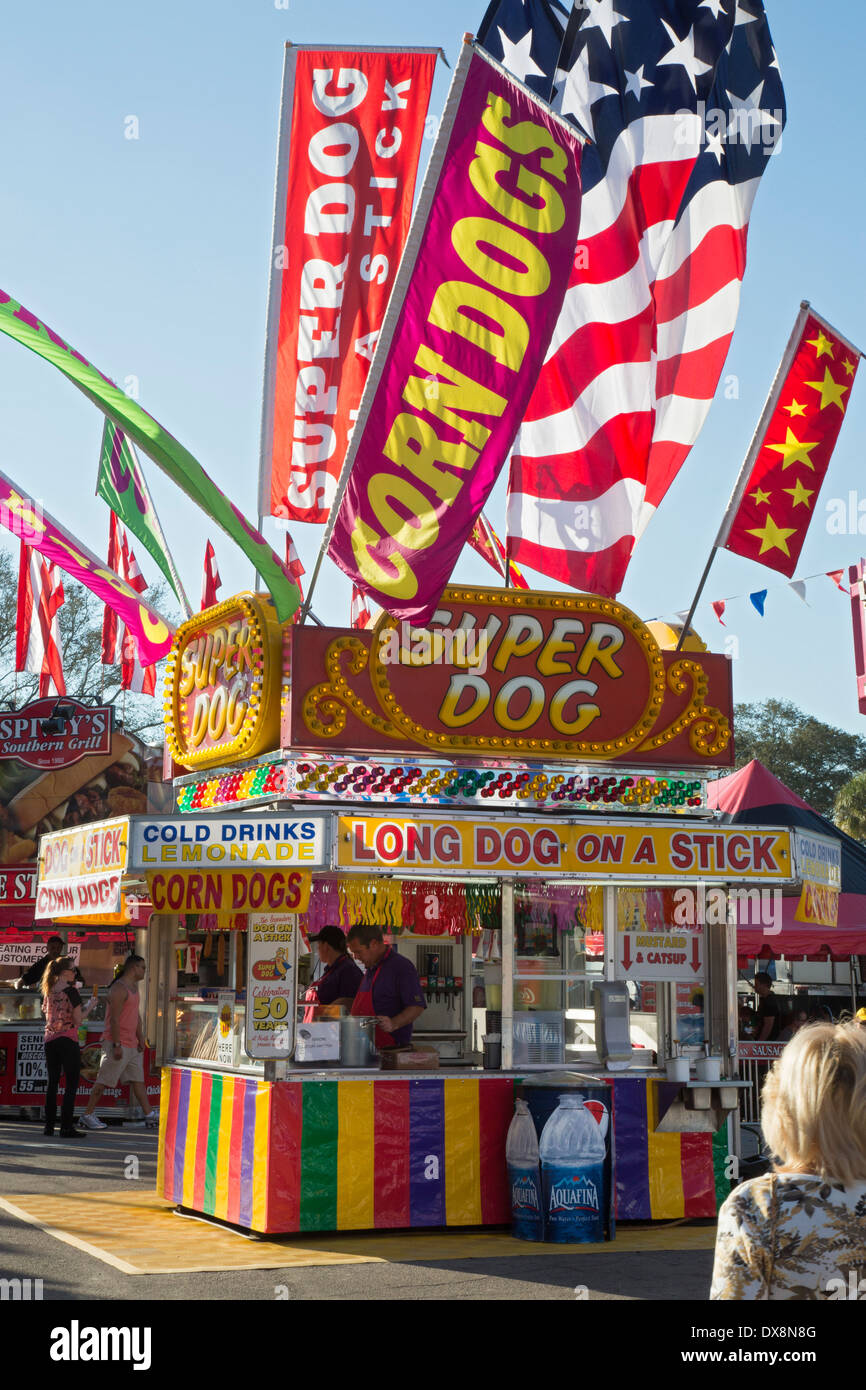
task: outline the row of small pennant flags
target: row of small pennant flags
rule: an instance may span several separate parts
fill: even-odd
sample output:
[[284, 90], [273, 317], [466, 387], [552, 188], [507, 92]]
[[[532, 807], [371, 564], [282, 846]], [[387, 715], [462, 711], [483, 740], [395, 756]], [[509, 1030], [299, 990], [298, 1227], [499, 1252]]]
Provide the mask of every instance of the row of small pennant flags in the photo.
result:
[[[809, 607], [806, 595], [806, 584], [818, 578], [829, 578], [838, 589], [848, 598], [850, 589], [843, 583], [844, 568], [834, 571], [821, 573], [790, 581], [783, 585], [772, 586], [776, 589], [789, 588]], [[727, 604], [734, 602], [746, 597], [760, 616], [765, 617], [765, 603], [770, 591], [766, 588], [744, 595], [739, 595], [713, 601], [709, 604], [721, 626], [726, 626], [724, 619]], [[675, 614], [680, 623], [684, 623], [688, 617], [688, 609]]]

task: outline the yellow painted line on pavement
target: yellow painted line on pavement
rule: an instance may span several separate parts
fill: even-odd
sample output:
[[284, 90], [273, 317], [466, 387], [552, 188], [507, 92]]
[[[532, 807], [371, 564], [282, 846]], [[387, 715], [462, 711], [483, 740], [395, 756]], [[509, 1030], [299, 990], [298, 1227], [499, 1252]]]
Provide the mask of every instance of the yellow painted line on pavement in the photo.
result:
[[675, 1224], [646, 1227], [619, 1227], [615, 1241], [592, 1245], [563, 1245], [517, 1241], [505, 1232], [465, 1230], [434, 1231], [418, 1230], [404, 1233], [358, 1232], [248, 1239], [235, 1231], [206, 1221], [184, 1219], [174, 1213], [174, 1204], [147, 1190], [53, 1195], [29, 1194], [0, 1199], [0, 1209], [126, 1274], [160, 1274], [378, 1263], [413, 1263], [535, 1256], [569, 1256], [713, 1250], [716, 1228]]

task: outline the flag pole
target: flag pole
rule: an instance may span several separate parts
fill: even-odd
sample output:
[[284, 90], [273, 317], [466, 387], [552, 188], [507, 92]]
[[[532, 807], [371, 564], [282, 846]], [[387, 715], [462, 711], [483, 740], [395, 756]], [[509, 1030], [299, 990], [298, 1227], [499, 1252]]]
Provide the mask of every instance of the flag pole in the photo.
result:
[[681, 650], [690, 630], [692, 621], [717, 552], [726, 542], [734, 519], [741, 502], [767, 427], [776, 407], [781, 389], [793, 362], [811, 306], [809, 301], [803, 300], [799, 312], [770, 389], [763, 409], [725, 511], [724, 515], [677, 642], [676, 651]]
[[442, 170], [443, 154], [450, 137], [473, 49], [474, 39], [472, 34], [464, 33], [461, 53], [455, 67], [436, 139], [425, 174], [379, 336], [362, 395], [351, 441], [348, 447], [302, 611], [302, 624], [310, 612], [313, 592], [334, 531], [357, 451], [379, 382], [383, 363], [394, 336], [398, 314], [392, 307], [396, 304], [402, 307], [420, 247], [421, 236]]

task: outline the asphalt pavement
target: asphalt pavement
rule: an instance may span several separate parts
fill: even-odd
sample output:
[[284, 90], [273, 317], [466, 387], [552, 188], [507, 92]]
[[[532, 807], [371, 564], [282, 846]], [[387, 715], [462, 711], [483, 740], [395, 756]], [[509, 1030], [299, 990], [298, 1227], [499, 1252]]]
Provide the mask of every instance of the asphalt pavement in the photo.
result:
[[[405, 1254], [390, 1262], [277, 1269], [142, 1275], [128, 1275], [0, 1209], [0, 1277], [42, 1279], [43, 1299], [91, 1303], [102, 1300], [200, 1301], [204, 1291], [209, 1300], [349, 1301], [354, 1300], [588, 1301], [707, 1300], [713, 1251], [677, 1251], [574, 1253], [438, 1260], [424, 1258], [425, 1232], [407, 1233]], [[74, 1141], [43, 1137], [40, 1124], [21, 1120], [0, 1120], [0, 1195], [14, 1204], [16, 1194], [54, 1194], [155, 1188], [158, 1137], [151, 1132], [126, 1126], [109, 1128]], [[451, 1233], [459, 1249], [459, 1233]]]

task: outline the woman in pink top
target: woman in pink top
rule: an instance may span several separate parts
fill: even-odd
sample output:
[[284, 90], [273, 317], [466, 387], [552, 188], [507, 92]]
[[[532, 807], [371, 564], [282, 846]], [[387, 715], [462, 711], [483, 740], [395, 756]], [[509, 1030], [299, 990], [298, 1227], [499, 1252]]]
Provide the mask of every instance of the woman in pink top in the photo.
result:
[[80, 1073], [80, 1052], [77, 1031], [83, 1015], [81, 996], [74, 986], [75, 968], [72, 958], [61, 956], [52, 960], [46, 967], [41, 981], [42, 1007], [45, 1020], [45, 1050], [48, 1078], [45, 1107], [45, 1136], [54, 1136], [58, 1088], [61, 1071], [66, 1079], [62, 1105], [60, 1136], [66, 1138], [84, 1137], [74, 1129], [74, 1108]]
[[117, 1087], [127, 1082], [144, 1112], [146, 1124], [150, 1127], [157, 1123], [157, 1114], [152, 1110], [145, 1089], [143, 1067], [144, 1040], [140, 1020], [138, 987], [145, 974], [145, 958], [131, 953], [109, 992], [107, 1018], [102, 1040], [102, 1061], [81, 1123], [88, 1131], [106, 1127], [94, 1112], [106, 1087]]

